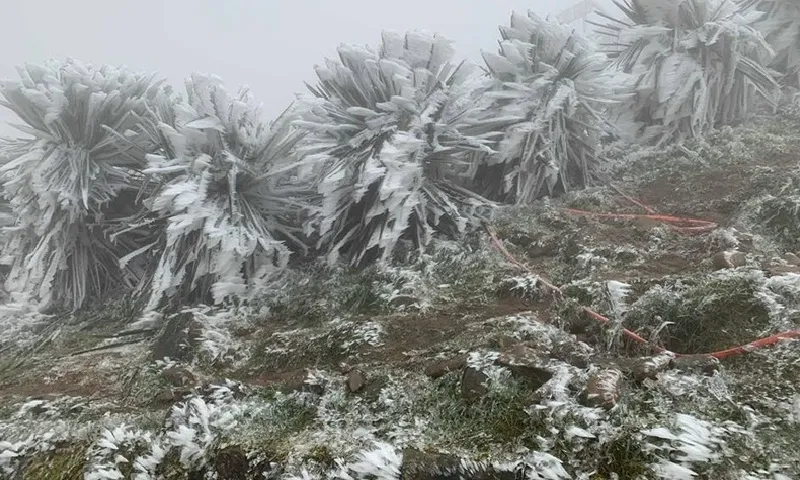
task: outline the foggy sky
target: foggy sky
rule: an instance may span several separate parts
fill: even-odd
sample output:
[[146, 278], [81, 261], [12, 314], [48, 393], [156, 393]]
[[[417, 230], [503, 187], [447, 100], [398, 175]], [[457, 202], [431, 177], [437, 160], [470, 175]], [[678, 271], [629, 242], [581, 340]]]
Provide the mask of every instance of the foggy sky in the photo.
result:
[[[230, 90], [235, 92], [241, 85], [248, 85], [268, 118], [279, 114], [294, 98], [294, 93], [304, 91], [303, 81], [314, 82], [313, 66], [334, 55], [340, 43], [379, 45], [381, 30], [403, 31], [418, 29], [441, 33], [455, 41], [459, 56], [479, 60], [481, 49], [495, 51], [499, 35], [497, 26], [508, 23], [512, 10], [523, 11], [532, 10], [543, 16], [557, 14], [578, 0], [215, 0], [18, 0], [6, 2], [3, 9], [3, 26], [0, 30], [0, 78], [17, 80], [16, 66], [26, 63], [40, 63], [49, 58], [63, 59], [70, 57], [98, 66], [102, 64], [124, 65], [135, 71], [157, 72], [182, 92], [183, 80], [193, 72], [211, 73], [221, 76]], [[0, 135], [18, 135], [4, 123], [17, 120], [7, 109], [0, 107]]]

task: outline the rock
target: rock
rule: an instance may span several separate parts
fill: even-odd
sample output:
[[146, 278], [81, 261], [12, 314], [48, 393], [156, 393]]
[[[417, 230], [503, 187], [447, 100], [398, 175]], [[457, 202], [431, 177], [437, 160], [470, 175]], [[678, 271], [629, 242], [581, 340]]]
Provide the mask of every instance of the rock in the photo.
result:
[[388, 302], [390, 306], [397, 308], [403, 308], [412, 307], [419, 304], [419, 299], [414, 296], [410, 295], [405, 295], [401, 294], [395, 296]]
[[662, 372], [668, 369], [672, 359], [672, 355], [664, 354], [636, 359], [633, 364], [631, 371], [633, 377], [638, 383], [646, 379], [654, 379], [658, 373]]
[[737, 240], [740, 244], [742, 246], [749, 249], [753, 248], [754, 244], [754, 238], [753, 234], [744, 232], [735, 231], [734, 235]]
[[355, 393], [363, 389], [366, 384], [366, 376], [361, 370], [357, 369], [353, 369], [348, 373], [347, 384], [347, 388], [350, 393]]
[[472, 367], [468, 367], [464, 369], [461, 379], [461, 394], [463, 398], [469, 401], [477, 401], [488, 393], [488, 389], [485, 384], [489, 377], [484, 373]]
[[670, 367], [685, 372], [695, 372], [702, 373], [706, 375], [712, 375], [719, 370], [720, 366], [719, 360], [708, 355], [697, 354], [699, 355], [684, 355], [673, 358], [670, 363]]
[[506, 335], [502, 335], [492, 340], [492, 347], [503, 349], [508, 349], [513, 347], [518, 344], [523, 343], [519, 339]]
[[460, 355], [450, 359], [439, 361], [425, 368], [424, 373], [431, 378], [439, 378], [450, 372], [460, 370], [467, 366], [467, 355]]
[[539, 388], [552, 378], [553, 374], [540, 366], [539, 355], [537, 351], [524, 345], [519, 344], [500, 353], [495, 362], [498, 365], [509, 369], [513, 374], [526, 380], [535, 390]]
[[736, 251], [724, 251], [716, 254], [712, 257], [712, 264], [716, 270], [727, 269], [740, 267], [746, 265], [747, 261], [746, 255], [744, 253]]
[[250, 466], [247, 456], [240, 447], [230, 446], [217, 451], [214, 460], [214, 468], [217, 474], [216, 478], [219, 480], [237, 480], [247, 478]]
[[576, 335], [573, 342], [564, 342], [554, 345], [548, 356], [551, 358], [564, 362], [581, 369], [587, 368], [590, 363], [589, 359], [591, 354], [589, 354], [590, 348], [580, 338], [580, 336]]
[[158, 403], [171, 403], [176, 400], [175, 393], [172, 388], [164, 388], [155, 396], [154, 401]]
[[185, 388], [180, 388], [176, 389], [167, 387], [163, 389], [154, 397], [152, 401], [157, 404], [172, 404], [182, 399], [191, 393], [191, 389]]
[[166, 369], [162, 371], [162, 377], [173, 387], [190, 387], [196, 385], [196, 378], [192, 372], [186, 368], [174, 366]]
[[800, 266], [800, 257], [794, 253], [788, 252], [784, 255], [783, 259], [788, 265], [795, 266]]
[[189, 334], [189, 329], [194, 321], [192, 313], [183, 313], [169, 318], [160, 333], [153, 347], [152, 354], [153, 360], [160, 360], [167, 358], [188, 362], [193, 358], [193, 344]]
[[422, 452], [412, 448], [406, 448], [403, 452], [402, 462], [400, 469], [400, 479], [406, 480], [514, 480], [521, 477], [514, 469], [508, 470], [501, 470], [486, 462], [479, 462], [458, 457], [454, 455]]
[[601, 370], [590, 377], [587, 383], [585, 400], [588, 406], [610, 409], [618, 404], [621, 394], [621, 387], [623, 376], [622, 372], [617, 369]]

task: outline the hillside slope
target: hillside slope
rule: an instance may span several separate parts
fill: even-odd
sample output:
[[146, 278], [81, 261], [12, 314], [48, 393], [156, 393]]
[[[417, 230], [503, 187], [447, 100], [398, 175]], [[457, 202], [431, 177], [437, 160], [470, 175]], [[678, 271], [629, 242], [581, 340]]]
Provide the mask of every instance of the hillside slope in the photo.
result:
[[[320, 478], [629, 479], [642, 478], [775, 479], [800, 478], [800, 342], [786, 339], [773, 346], [718, 360], [700, 356], [673, 358], [656, 350], [703, 355], [800, 327], [800, 119], [785, 117], [718, 132], [710, 138], [661, 151], [625, 152], [610, 147], [609, 184], [500, 214], [492, 226], [509, 257], [482, 231], [460, 243], [441, 242], [414, 263], [355, 272], [312, 267], [288, 274], [282, 288], [265, 292], [263, 303], [226, 311], [197, 308], [171, 318], [161, 331], [126, 331], [142, 307], [123, 297], [78, 314], [35, 315], [19, 305], [5, 305], [0, 323], [0, 469], [7, 478], [135, 478]], [[674, 226], [658, 214], [713, 222]], [[624, 327], [649, 340], [648, 346], [622, 335]], [[608, 317], [608, 327], [587, 315], [584, 307]], [[547, 288], [542, 278], [559, 287], [560, 295]]]

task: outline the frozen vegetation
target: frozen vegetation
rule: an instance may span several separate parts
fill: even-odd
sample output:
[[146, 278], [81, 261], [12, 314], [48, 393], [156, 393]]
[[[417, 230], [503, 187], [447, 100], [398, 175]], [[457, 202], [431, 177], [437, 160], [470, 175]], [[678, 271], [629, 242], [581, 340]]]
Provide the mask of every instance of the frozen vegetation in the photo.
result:
[[[384, 33], [377, 47], [345, 45], [315, 70], [320, 81], [273, 122], [264, 121], [248, 91], [233, 94], [213, 75], [194, 74], [180, 93], [151, 76], [70, 61], [20, 67], [20, 79], [0, 85], [4, 106], [18, 114], [23, 137], [1, 142], [0, 266], [0, 477], [14, 479], [495, 479], [800, 479], [800, 168], [800, 109], [795, 102], [798, 70], [799, 11], [787, 0], [624, 0], [616, 16], [598, 24], [598, 43], [532, 14], [513, 14], [495, 52], [484, 52], [485, 66], [458, 61], [453, 44], [441, 35]], [[783, 337], [764, 346], [748, 343], [778, 334]]]

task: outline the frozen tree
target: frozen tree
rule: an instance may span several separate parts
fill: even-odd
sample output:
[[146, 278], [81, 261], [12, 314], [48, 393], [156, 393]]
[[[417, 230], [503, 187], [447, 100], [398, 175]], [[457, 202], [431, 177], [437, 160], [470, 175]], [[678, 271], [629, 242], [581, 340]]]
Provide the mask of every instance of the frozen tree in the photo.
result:
[[335, 263], [342, 254], [353, 264], [390, 256], [399, 240], [406, 236], [418, 246], [426, 245], [435, 232], [451, 236], [459, 235], [469, 227], [479, 225], [481, 212], [487, 201], [463, 187], [471, 165], [470, 155], [474, 152], [490, 152], [486, 139], [470, 123], [478, 109], [474, 100], [472, 82], [477, 80], [470, 65], [450, 63], [454, 52], [451, 42], [441, 36], [412, 32], [404, 36], [385, 32], [379, 50], [356, 46], [342, 46], [338, 48], [339, 58], [316, 68], [319, 84], [310, 88], [312, 95], [304, 99], [305, 111], [299, 125], [310, 133], [302, 150], [307, 161], [315, 161], [322, 203], [320, 214], [309, 225], [309, 234], [315, 236], [318, 248], [328, 252], [328, 260]]
[[770, 44], [775, 52], [775, 56], [772, 60], [771, 66], [783, 74], [783, 84], [800, 89], [800, 3], [795, 0], [742, 0], [742, 8], [751, 9], [765, 13], [755, 25]]
[[171, 307], [194, 302], [217, 303], [243, 297], [253, 283], [267, 279], [287, 265], [290, 252], [285, 240], [303, 246], [297, 235], [302, 233], [302, 216], [310, 200], [303, 198], [305, 189], [291, 176], [295, 169], [291, 151], [300, 137], [287, 114], [270, 125], [264, 124], [249, 92], [244, 90], [231, 98], [218, 78], [195, 74], [186, 83], [188, 98], [175, 104], [171, 113], [162, 115], [158, 122], [150, 122], [144, 130], [162, 147], [160, 153], [147, 155], [148, 167], [142, 171], [148, 178], [149, 198], [144, 202], [148, 210], [131, 221], [131, 228], [150, 228], [154, 233], [152, 243], [123, 259], [123, 264], [144, 257], [154, 257], [149, 263], [154, 266], [149, 275], [151, 294], [147, 310], [152, 311], [168, 300]]
[[625, 76], [614, 76], [605, 71], [607, 58], [595, 50], [594, 45], [565, 25], [542, 19], [530, 12], [526, 15], [514, 12], [509, 26], [500, 26], [501, 38], [499, 53], [484, 52], [483, 57], [493, 80], [484, 96], [493, 102], [483, 113], [482, 123], [500, 132], [502, 137], [495, 155], [486, 156], [476, 178], [479, 188], [488, 196], [521, 203], [591, 183], [597, 167], [600, 136], [608, 129], [602, 117], [605, 108], [616, 100], [626, 89]]
[[772, 100], [779, 89], [773, 74], [765, 65], [764, 59], [772, 54], [770, 47], [752, 24], [762, 15], [754, 11], [743, 12], [733, 0], [624, 0], [616, 3], [623, 14], [622, 20], [606, 16], [607, 20], [597, 32], [609, 38], [609, 49], [616, 69], [634, 75], [636, 95], [627, 112], [638, 126], [634, 132], [640, 141], [657, 145], [703, 134], [717, 126], [735, 124], [745, 120], [752, 114], [758, 96]]
[[[135, 271], [119, 267], [119, 258], [143, 246], [130, 238], [111, 240], [110, 234], [119, 218], [133, 214], [138, 209], [136, 198], [145, 156], [128, 154], [127, 149], [149, 152], [156, 146], [137, 130], [139, 120], [167, 101], [167, 93], [151, 76], [135, 74], [107, 66], [96, 68], [70, 60], [63, 63], [51, 62], [43, 66], [28, 65], [18, 70], [22, 80], [3, 82], [0, 86], [4, 106], [12, 110], [23, 122], [18, 128], [32, 137], [2, 144], [0, 176], [3, 194], [9, 200], [14, 222], [6, 231], [2, 247], [3, 259], [11, 268], [6, 283], [8, 290], [43, 307], [80, 307], [89, 299], [124, 286], [129, 287], [141, 280]], [[116, 139], [126, 137], [128, 146], [121, 150]]]

